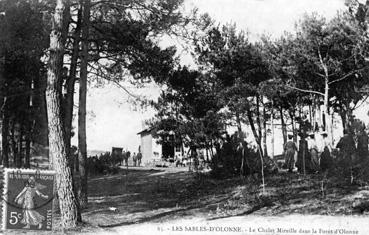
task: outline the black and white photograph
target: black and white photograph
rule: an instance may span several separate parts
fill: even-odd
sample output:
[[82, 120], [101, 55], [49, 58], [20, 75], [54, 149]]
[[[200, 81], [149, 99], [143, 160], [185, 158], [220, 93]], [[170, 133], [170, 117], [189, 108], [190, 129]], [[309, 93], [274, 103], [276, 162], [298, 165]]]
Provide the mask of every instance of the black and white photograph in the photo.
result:
[[369, 0], [0, 0], [0, 207], [0, 232], [7, 234], [170, 234], [321, 235], [364, 235], [369, 233]]

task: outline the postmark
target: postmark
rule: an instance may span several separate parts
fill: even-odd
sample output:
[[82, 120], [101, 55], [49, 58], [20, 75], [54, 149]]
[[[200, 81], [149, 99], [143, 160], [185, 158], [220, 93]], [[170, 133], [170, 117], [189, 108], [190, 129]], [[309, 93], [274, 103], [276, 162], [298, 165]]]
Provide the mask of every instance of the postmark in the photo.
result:
[[55, 173], [54, 171], [50, 171], [27, 169], [16, 169], [8, 168], [4, 170], [3, 209], [3, 229], [47, 230], [52, 230], [53, 205]]

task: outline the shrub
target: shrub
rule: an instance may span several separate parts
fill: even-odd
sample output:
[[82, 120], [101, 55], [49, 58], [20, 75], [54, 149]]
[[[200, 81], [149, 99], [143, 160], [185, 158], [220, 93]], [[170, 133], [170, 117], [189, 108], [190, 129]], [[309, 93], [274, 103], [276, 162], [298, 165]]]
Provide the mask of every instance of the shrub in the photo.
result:
[[102, 154], [99, 156], [95, 156], [88, 158], [87, 163], [88, 173], [91, 175], [100, 175], [113, 174], [117, 174], [119, 170], [119, 167], [114, 164], [114, 159], [112, 159], [111, 155], [108, 151], [107, 153]]
[[[261, 161], [259, 152], [254, 149], [248, 147], [245, 141], [241, 144], [229, 142], [224, 144], [218, 151], [212, 159], [210, 163], [210, 166], [212, 170], [210, 173], [212, 177], [218, 178], [222, 178], [240, 175], [247, 176], [245, 175], [260, 174], [261, 172]], [[278, 168], [274, 161], [268, 157], [263, 157], [263, 165], [265, 174], [278, 172]]]

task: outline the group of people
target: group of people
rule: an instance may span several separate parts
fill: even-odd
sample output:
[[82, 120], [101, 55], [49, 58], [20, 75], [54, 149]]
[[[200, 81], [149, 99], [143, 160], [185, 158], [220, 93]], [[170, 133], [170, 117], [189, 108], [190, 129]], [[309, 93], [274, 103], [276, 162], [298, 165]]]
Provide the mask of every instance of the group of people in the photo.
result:
[[[344, 136], [340, 139], [335, 148], [332, 147], [326, 132], [322, 132], [319, 134], [311, 133], [306, 135], [300, 134], [299, 148], [293, 140], [293, 134], [288, 134], [288, 140], [284, 146], [284, 154], [286, 166], [289, 172], [314, 173], [322, 171], [326, 171], [334, 165], [334, 162], [344, 161], [348, 164], [353, 165], [368, 157], [368, 136], [365, 131], [365, 126], [357, 130], [344, 130]], [[321, 136], [317, 142], [316, 138], [317, 136]]]
[[132, 159], [133, 161], [133, 166], [141, 166], [142, 154], [141, 152], [138, 152], [137, 155], [134, 151]]
[[[139, 151], [136, 155], [135, 151], [132, 156], [133, 164], [133, 166], [141, 166], [142, 156], [142, 154], [139, 148]], [[128, 166], [128, 160], [131, 156], [131, 152], [129, 151], [123, 151], [122, 154], [122, 165]]]
[[284, 154], [285, 158], [286, 166], [289, 172], [297, 172], [295, 171], [304, 172], [306, 171], [311, 172], [317, 172], [321, 170], [325, 170], [326, 166], [330, 164], [329, 162], [332, 160], [331, 156], [332, 148], [327, 139], [327, 133], [322, 131], [321, 136], [320, 146], [318, 146], [315, 136], [315, 133], [311, 133], [306, 136], [300, 134], [299, 149], [293, 139], [293, 135], [291, 134], [288, 135], [288, 140], [284, 146]]

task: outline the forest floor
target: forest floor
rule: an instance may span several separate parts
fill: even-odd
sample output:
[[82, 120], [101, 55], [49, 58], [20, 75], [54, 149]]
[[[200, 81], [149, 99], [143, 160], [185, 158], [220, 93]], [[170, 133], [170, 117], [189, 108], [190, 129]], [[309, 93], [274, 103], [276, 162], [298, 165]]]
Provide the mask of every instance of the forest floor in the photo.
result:
[[116, 232], [120, 229], [139, 225], [164, 223], [174, 221], [200, 219], [204, 221], [222, 221], [242, 216], [272, 216], [307, 215], [322, 216], [331, 215], [342, 216], [346, 215], [364, 217], [368, 215], [366, 203], [369, 198], [369, 187], [365, 186], [344, 184], [335, 180], [326, 180], [322, 174], [307, 175], [307, 176], [291, 173], [283, 173], [267, 176], [265, 180], [265, 190], [260, 186], [260, 182], [252, 177], [247, 178], [215, 179], [205, 175], [198, 175], [185, 168], [138, 168], [123, 169], [116, 175], [93, 177], [89, 179], [89, 207], [82, 212], [84, 224], [76, 230], [67, 233], [105, 233]]

